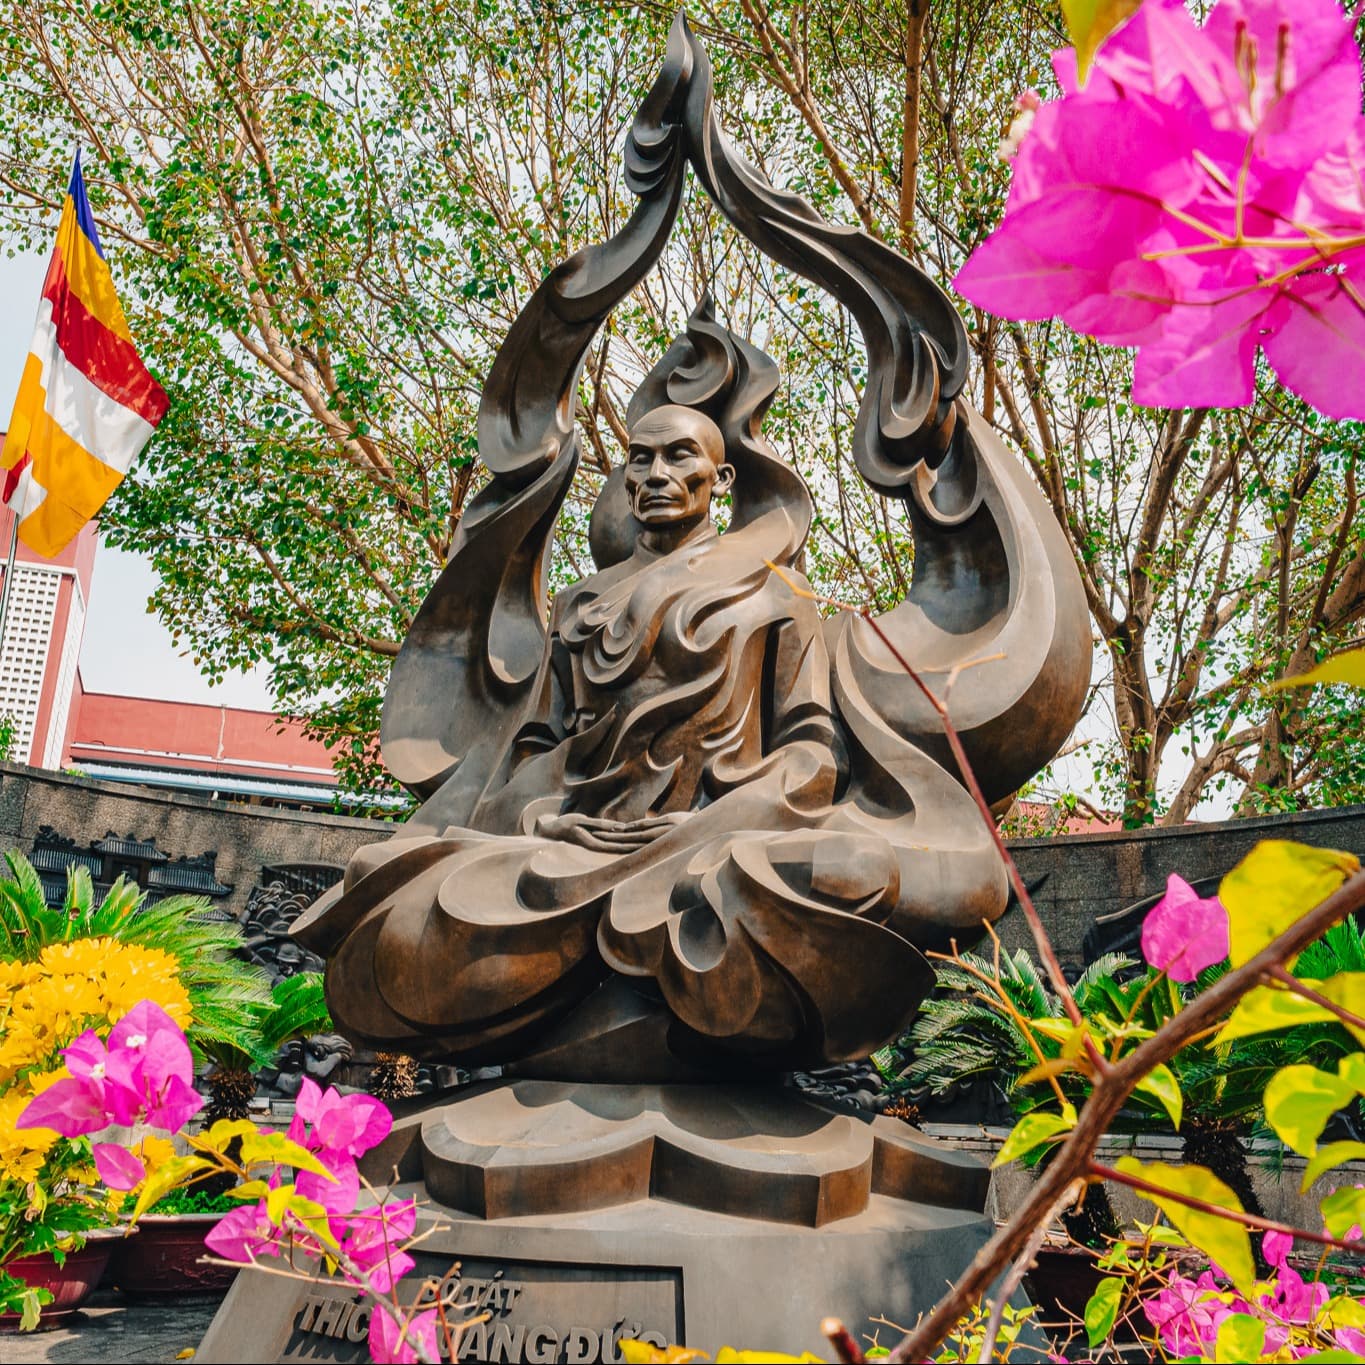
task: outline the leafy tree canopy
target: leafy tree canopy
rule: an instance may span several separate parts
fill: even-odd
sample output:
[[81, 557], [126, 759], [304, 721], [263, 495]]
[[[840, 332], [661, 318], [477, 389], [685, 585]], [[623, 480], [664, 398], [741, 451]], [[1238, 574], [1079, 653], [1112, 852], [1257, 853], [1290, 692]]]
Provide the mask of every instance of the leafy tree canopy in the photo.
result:
[[[151, 554], [161, 578], [153, 603], [209, 674], [266, 663], [280, 710], [307, 715], [355, 786], [375, 782], [378, 710], [388, 667], [476, 484], [475, 417], [481, 380], [518, 307], [552, 264], [618, 227], [630, 206], [619, 171], [625, 129], [661, 58], [670, 11], [645, 5], [368, 0], [15, 0], [0, 19], [0, 228], [9, 247], [46, 250], [72, 150], [83, 144], [90, 190], [135, 336], [174, 400], [170, 415], [104, 515], [108, 540]], [[1253, 407], [1233, 413], [1144, 410], [1130, 404], [1131, 359], [1051, 325], [1005, 323], [962, 305], [979, 356], [974, 399], [1031, 464], [1075, 550], [1096, 626], [1096, 690], [1083, 733], [1103, 798], [1133, 823], [1181, 819], [1224, 783], [1245, 810], [1365, 798], [1365, 747], [1356, 710], [1331, 687], [1266, 698], [1264, 678], [1301, 670], [1352, 633], [1365, 609], [1365, 536], [1357, 515], [1358, 428], [1325, 422], [1262, 375]], [[1049, 51], [1064, 42], [1055, 6], [1034, 0], [862, 0], [852, 7], [819, 0], [717, 0], [691, 9], [713, 52], [725, 120], [752, 159], [834, 218], [859, 224], [904, 248], [945, 283], [1001, 216], [1009, 171], [997, 148], [1021, 88], [1050, 89]], [[767, 429], [812, 485], [820, 510], [808, 557], [814, 579], [831, 596], [886, 605], [903, 593], [914, 555], [900, 510], [866, 491], [844, 457], [863, 362], [848, 320], [812, 288], [756, 257], [694, 193], [663, 265], [618, 312], [588, 359], [581, 397], [585, 469], [566, 513], [558, 582], [586, 570], [585, 517], [603, 473], [622, 456], [625, 402], [708, 283], [724, 318], [773, 352], [789, 376]]]

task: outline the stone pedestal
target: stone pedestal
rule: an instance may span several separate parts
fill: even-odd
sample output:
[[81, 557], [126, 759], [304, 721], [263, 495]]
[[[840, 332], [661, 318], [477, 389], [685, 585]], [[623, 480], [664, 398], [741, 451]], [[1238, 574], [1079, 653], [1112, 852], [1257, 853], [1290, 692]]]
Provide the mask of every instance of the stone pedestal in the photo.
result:
[[[624, 1334], [687, 1344], [714, 1354], [722, 1345], [829, 1355], [818, 1322], [832, 1312], [860, 1336], [879, 1315], [909, 1325], [966, 1265], [992, 1229], [982, 1214], [988, 1172], [975, 1159], [940, 1147], [897, 1121], [827, 1111], [786, 1090], [697, 1086], [615, 1086], [521, 1081], [497, 1084], [400, 1121], [389, 1141], [368, 1160], [370, 1179], [400, 1177], [393, 1195], [428, 1199], [420, 1226], [431, 1230], [404, 1285], [440, 1280], [459, 1261], [461, 1311], [492, 1313], [490, 1322], [466, 1334], [460, 1360], [573, 1363], [619, 1360], [615, 1342]], [[201, 1362], [363, 1360], [368, 1312], [345, 1287], [326, 1280], [303, 1284], [249, 1270], [240, 1275], [195, 1358]]]

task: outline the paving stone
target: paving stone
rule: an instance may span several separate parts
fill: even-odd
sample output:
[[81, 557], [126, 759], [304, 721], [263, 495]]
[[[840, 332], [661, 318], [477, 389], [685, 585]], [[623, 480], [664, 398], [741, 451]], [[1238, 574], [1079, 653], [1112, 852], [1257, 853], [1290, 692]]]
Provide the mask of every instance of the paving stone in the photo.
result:
[[202, 1296], [166, 1301], [132, 1303], [116, 1292], [100, 1292], [68, 1324], [27, 1334], [0, 1334], [0, 1361], [5, 1365], [45, 1365], [49, 1362], [79, 1362], [96, 1365], [139, 1365], [177, 1361], [180, 1352], [197, 1347], [222, 1299], [218, 1296]]

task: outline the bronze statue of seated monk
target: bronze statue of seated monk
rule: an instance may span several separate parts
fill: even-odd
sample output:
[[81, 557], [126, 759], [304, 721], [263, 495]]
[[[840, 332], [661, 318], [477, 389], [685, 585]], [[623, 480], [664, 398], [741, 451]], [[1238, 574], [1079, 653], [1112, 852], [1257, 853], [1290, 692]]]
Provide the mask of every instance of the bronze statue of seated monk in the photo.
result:
[[[992, 800], [1010, 794], [1054, 753], [1076, 720], [1088, 678], [1089, 630], [1075, 570], [1040, 494], [960, 396], [967, 344], [955, 311], [916, 267], [859, 231], [829, 226], [738, 158], [714, 120], [704, 53], [677, 28], [668, 64], [635, 125], [626, 164], [641, 205], [616, 239], [583, 252], [550, 275], [515, 323], [486, 385], [478, 435], [491, 480], [465, 514], [449, 565], [426, 601], [394, 669], [381, 737], [389, 767], [426, 801], [399, 836], [360, 851], [339, 886], [299, 921], [294, 933], [328, 959], [327, 997], [338, 1026], [360, 1043], [425, 1057], [514, 1063], [522, 1074], [580, 1080], [657, 1080], [859, 1058], [897, 1034], [933, 982], [922, 949], [969, 937], [1004, 910], [1007, 884], [985, 825], [954, 770], [936, 716], [868, 622], [846, 614], [824, 618], [800, 568], [811, 517], [810, 493], [760, 432], [780, 377], [769, 357], [717, 323], [705, 301], [636, 394], [627, 416], [629, 451], [600, 494], [589, 537], [598, 571], [557, 593], [545, 619], [545, 554], [577, 456], [573, 400], [582, 357], [599, 324], [663, 249], [688, 161], [721, 207], [764, 250], [825, 286], [855, 311], [868, 346], [871, 373], [853, 444], [860, 471], [881, 492], [904, 499], [917, 545], [911, 593], [878, 624], [900, 653], [938, 683], [960, 663], [986, 659], [960, 676], [952, 701], [966, 747]], [[711, 515], [722, 494], [731, 504], [723, 533]]]

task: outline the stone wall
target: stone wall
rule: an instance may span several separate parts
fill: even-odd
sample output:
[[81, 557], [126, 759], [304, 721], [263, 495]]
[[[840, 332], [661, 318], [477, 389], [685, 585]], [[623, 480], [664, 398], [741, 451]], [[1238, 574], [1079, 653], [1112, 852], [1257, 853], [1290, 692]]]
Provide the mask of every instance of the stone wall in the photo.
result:
[[[1275, 838], [1350, 851], [1365, 860], [1365, 805], [1182, 826], [1011, 841], [1009, 846], [1027, 886], [1046, 876], [1033, 898], [1065, 967], [1078, 967], [1083, 959], [1083, 941], [1096, 919], [1163, 892], [1168, 874], [1176, 872], [1192, 883], [1223, 876], [1260, 840]], [[1011, 908], [998, 928], [1008, 948], [1032, 947], [1028, 928], [1017, 908]]]
[[232, 887], [231, 893], [214, 904], [237, 917], [266, 867], [305, 863], [326, 864], [341, 869], [360, 846], [391, 837], [393, 824], [338, 815], [246, 806], [193, 795], [157, 792], [151, 789], [60, 774], [11, 763], [0, 763], [0, 851], [16, 848], [28, 855], [43, 825], [82, 845], [109, 832], [151, 842], [172, 859], [215, 852], [217, 880]]
[[[235, 916], [242, 910], [264, 867], [318, 862], [341, 868], [359, 846], [392, 836], [394, 824], [336, 815], [250, 807], [197, 796], [165, 793], [38, 770], [15, 764], [0, 764], [0, 850], [16, 847], [27, 853], [44, 824], [79, 842], [100, 839], [107, 831], [151, 841], [172, 859], [215, 851], [217, 880], [233, 885], [232, 894], [217, 903]], [[1034, 898], [1065, 964], [1080, 965], [1084, 939], [1095, 920], [1162, 891], [1168, 873], [1178, 872], [1191, 882], [1223, 875], [1261, 838], [1285, 838], [1348, 850], [1365, 857], [1365, 805], [1186, 826], [1011, 841], [1010, 847], [1028, 884], [1045, 877]], [[1016, 908], [1000, 924], [1002, 939], [1011, 948], [1029, 945], [1028, 930]]]

